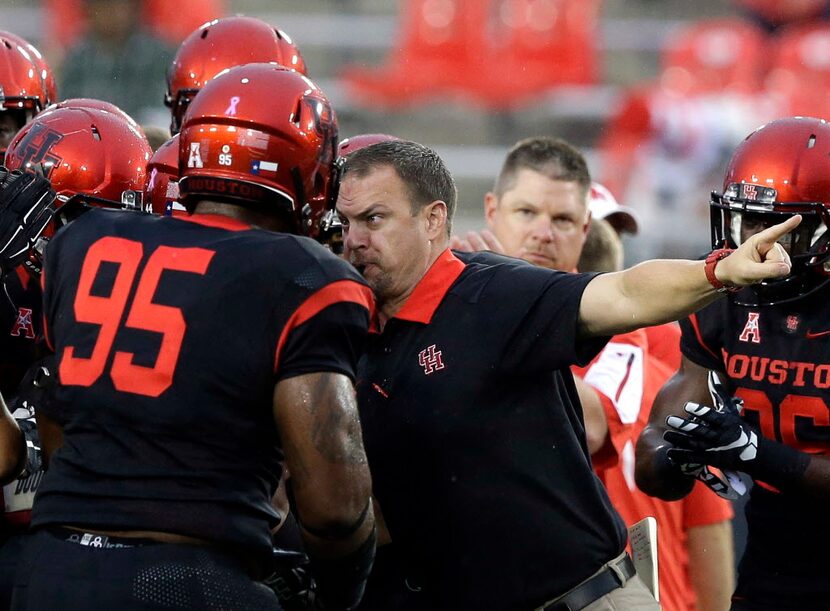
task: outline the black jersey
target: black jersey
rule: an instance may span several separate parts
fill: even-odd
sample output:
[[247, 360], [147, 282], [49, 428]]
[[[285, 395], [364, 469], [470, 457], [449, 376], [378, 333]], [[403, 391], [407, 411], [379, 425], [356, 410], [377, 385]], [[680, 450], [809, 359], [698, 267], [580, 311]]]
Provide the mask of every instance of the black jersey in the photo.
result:
[[578, 584], [624, 550], [625, 529], [591, 467], [580, 408], [569, 365], [589, 361], [606, 341], [578, 342], [576, 335], [580, 295], [592, 276], [556, 273], [502, 257], [472, 256], [465, 263], [446, 251], [425, 275], [401, 310], [386, 324], [381, 334], [370, 334], [370, 347], [359, 368], [358, 400], [375, 493], [394, 541], [433, 600], [431, 608], [504, 610], [531, 609]]
[[36, 342], [40, 340], [42, 320], [41, 306], [42, 300], [40, 286], [21, 266], [7, 275], [2, 279], [5, 294], [0, 294], [0, 391], [7, 402], [15, 395], [17, 387], [29, 366], [36, 360]]
[[46, 256], [44, 295], [46, 338], [56, 353], [59, 382], [56, 405], [48, 415], [64, 425], [64, 444], [52, 458], [34, 504], [33, 525], [68, 524], [100, 529], [165, 531], [270, 551], [269, 530], [278, 520], [270, 501], [281, 473], [281, 454], [271, 401], [276, 381], [305, 373], [327, 371], [353, 376], [368, 325], [373, 296], [352, 267], [309, 239], [252, 228], [226, 217], [202, 214], [183, 219], [95, 209], [72, 223], [51, 241]]
[[[18, 389], [26, 371], [34, 362], [41, 351], [42, 333], [42, 295], [39, 284], [21, 265], [3, 278], [3, 292], [0, 296], [0, 391], [25, 435], [30, 455], [39, 454], [39, 443], [32, 410], [28, 405], [22, 405], [17, 397]], [[28, 527], [33, 498], [43, 474], [38, 461], [28, 461], [26, 470], [16, 479], [3, 487], [0, 496], [3, 501], [3, 527], [19, 530]]]
[[[712, 304], [681, 323], [683, 333], [681, 343], [683, 354], [698, 365], [726, 373], [735, 394], [745, 399], [743, 416], [765, 436], [806, 452], [825, 455], [830, 449], [830, 318], [827, 306], [830, 295], [830, 285], [809, 297], [787, 304], [759, 307], [739, 306], [725, 299]], [[830, 544], [830, 523], [827, 518], [830, 504], [794, 494], [781, 494], [762, 482], [756, 482], [747, 509], [749, 534], [746, 551], [741, 564], [737, 594], [768, 603], [771, 609], [804, 609], [825, 608], [830, 597], [830, 584], [824, 563]]]

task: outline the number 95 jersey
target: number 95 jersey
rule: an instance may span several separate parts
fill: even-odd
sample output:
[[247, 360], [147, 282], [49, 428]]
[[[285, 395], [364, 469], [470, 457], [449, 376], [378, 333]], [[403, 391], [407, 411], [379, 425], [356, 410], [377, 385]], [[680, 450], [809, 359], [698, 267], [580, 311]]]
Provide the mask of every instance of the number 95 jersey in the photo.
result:
[[280, 477], [282, 455], [272, 409], [274, 386], [279, 380], [312, 372], [334, 372], [353, 377], [373, 306], [371, 292], [353, 268], [310, 239], [257, 229], [221, 215], [194, 215], [183, 219], [98, 209], [87, 212], [56, 235], [47, 249], [44, 279], [45, 336], [56, 355], [59, 382], [56, 405], [47, 415], [64, 426], [64, 444], [53, 456], [35, 503], [32, 525], [73, 524], [104, 529], [165, 531], [270, 551], [269, 529], [279, 518], [269, 502]]
[[[739, 305], [726, 298], [716, 302], [681, 322], [682, 331], [681, 348], [684, 356], [700, 366], [726, 373], [733, 393], [744, 399], [743, 417], [766, 437], [808, 453], [827, 455], [830, 444], [830, 284], [809, 297], [788, 303], [759, 307]], [[749, 536], [741, 570], [738, 593], [742, 582], [752, 582], [752, 589], [763, 594], [774, 609], [797, 603], [793, 596], [803, 596], [804, 604], [820, 599], [826, 602], [830, 596], [830, 582], [826, 574], [826, 555], [830, 545], [830, 524], [827, 503], [793, 493], [780, 493], [763, 482], [756, 481], [747, 510]]]

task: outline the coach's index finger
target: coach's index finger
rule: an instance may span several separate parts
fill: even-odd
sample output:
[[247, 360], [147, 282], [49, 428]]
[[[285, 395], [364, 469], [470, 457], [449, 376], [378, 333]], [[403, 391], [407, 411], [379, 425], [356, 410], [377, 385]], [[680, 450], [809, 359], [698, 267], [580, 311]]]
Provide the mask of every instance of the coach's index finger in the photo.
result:
[[[775, 260], [781, 260], [781, 253], [784, 253], [783, 249], [775, 248], [776, 243], [784, 236], [795, 229], [801, 223], [802, 215], [794, 215], [783, 222], [772, 226], [762, 231], [755, 236], [755, 248], [760, 255], [765, 256], [771, 251]], [[785, 260], [788, 262], [788, 256]]]

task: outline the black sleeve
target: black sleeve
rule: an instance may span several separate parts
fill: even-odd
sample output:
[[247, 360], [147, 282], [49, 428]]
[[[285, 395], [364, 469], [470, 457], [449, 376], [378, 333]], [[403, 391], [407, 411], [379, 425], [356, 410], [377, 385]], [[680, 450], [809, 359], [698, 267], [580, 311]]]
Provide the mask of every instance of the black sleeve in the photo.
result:
[[501, 293], [499, 297], [503, 308], [513, 313], [513, 320], [505, 320], [505, 328], [511, 329], [502, 362], [504, 372], [530, 373], [586, 364], [603, 348], [609, 338], [582, 338], [578, 336], [580, 303], [584, 289], [596, 274], [579, 274], [556, 272], [535, 267], [513, 267], [508, 274], [502, 274], [503, 279], [495, 278]]
[[57, 267], [61, 257], [60, 248], [61, 238], [64, 232], [60, 232], [50, 240], [45, 251], [40, 280], [42, 289], [43, 309], [43, 337], [49, 352], [54, 351], [54, 339], [51, 334], [53, 327], [53, 314], [55, 310]]
[[348, 280], [327, 285], [309, 297], [294, 313], [283, 331], [279, 341], [275, 363], [276, 381], [313, 372], [329, 372], [342, 373], [354, 381], [358, 361], [363, 351], [371, 315], [374, 306], [370, 289], [364, 285]]
[[724, 331], [723, 324], [724, 317], [727, 315], [720, 301], [710, 305], [680, 321], [682, 335], [680, 345], [681, 351], [684, 356], [699, 366], [712, 370], [723, 370], [723, 363], [721, 352], [722, 340]]

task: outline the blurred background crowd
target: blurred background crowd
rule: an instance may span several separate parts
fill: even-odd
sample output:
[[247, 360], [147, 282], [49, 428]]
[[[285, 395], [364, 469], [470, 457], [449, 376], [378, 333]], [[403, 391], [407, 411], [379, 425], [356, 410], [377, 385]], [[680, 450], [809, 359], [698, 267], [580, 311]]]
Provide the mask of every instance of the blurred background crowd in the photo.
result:
[[709, 249], [708, 196], [718, 185], [727, 156], [742, 137], [766, 121], [785, 115], [829, 116], [824, 107], [830, 99], [830, 29], [828, 0], [407, 0], [43, 0], [0, 0], [0, 29], [15, 32], [41, 48], [56, 74], [60, 98], [91, 97], [116, 103], [146, 127], [169, 128], [169, 110], [164, 106], [165, 74], [178, 44], [204, 21], [238, 13], [259, 17], [289, 33], [302, 52], [311, 78], [328, 94], [338, 115], [342, 137], [369, 132], [385, 132], [433, 146], [447, 162], [459, 185], [458, 231], [481, 227], [483, 194], [490, 188], [509, 145], [532, 134], [562, 136], [585, 150], [594, 176], [639, 216], [640, 237], [626, 245], [627, 264], [654, 256], [693, 257]]

